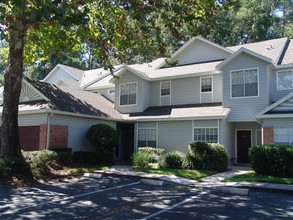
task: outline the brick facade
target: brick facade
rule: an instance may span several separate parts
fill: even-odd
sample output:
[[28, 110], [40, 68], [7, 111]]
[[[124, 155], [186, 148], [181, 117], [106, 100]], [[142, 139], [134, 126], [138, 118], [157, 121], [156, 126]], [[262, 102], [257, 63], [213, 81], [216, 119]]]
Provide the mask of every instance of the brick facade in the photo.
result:
[[[67, 126], [55, 125], [51, 125], [50, 128], [50, 141], [49, 148], [64, 148], [68, 147], [68, 128]], [[47, 124], [44, 124], [40, 126], [40, 140], [39, 149], [42, 150], [46, 148], [47, 136]]]
[[274, 144], [274, 128], [270, 127], [264, 127], [263, 130], [263, 144]]

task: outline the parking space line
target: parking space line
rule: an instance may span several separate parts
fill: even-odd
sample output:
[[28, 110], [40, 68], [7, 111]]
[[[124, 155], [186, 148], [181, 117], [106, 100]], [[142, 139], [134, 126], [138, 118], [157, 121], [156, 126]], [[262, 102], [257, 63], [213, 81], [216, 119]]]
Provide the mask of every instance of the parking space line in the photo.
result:
[[86, 193], [80, 194], [73, 196], [63, 197], [65, 198], [59, 199], [54, 199], [48, 202], [45, 202], [33, 205], [23, 207], [12, 210], [7, 211], [3, 213], [0, 213], [0, 216], [8, 214], [12, 214], [23, 210], [39, 206], [42, 206], [48, 204], [64, 201], [70, 200], [81, 197], [93, 194], [104, 192], [117, 189], [123, 188], [139, 184], [139, 180], [138, 182], [131, 183], [123, 185], [112, 187], [106, 189], [98, 190]]
[[142, 220], [147, 220], [157, 216], [168, 211], [184, 204], [194, 200], [195, 199], [199, 198], [202, 195], [207, 194], [207, 192], [201, 192], [200, 195], [194, 196], [193, 196], [182, 201], [171, 206], [154, 213], [146, 217], [141, 219]]

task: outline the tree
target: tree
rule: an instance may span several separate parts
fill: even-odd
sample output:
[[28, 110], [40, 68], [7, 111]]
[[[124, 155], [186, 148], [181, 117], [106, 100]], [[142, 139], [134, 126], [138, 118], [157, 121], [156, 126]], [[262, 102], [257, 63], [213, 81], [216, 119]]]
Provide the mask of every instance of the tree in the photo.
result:
[[[166, 0], [127, 0], [116, 1], [104, 0], [88, 1], [78, 0], [74, 1], [56, 0], [5, 0], [0, 2], [0, 33], [7, 41], [9, 45], [9, 59], [7, 71], [4, 77], [4, 94], [1, 133], [1, 155], [17, 157], [22, 157], [19, 145], [18, 128], [18, 107], [24, 64], [24, 52], [28, 37], [33, 36], [37, 39], [33, 51], [42, 52], [43, 56], [53, 51], [57, 53], [61, 50], [60, 45], [66, 49], [70, 48], [71, 43], [76, 40], [83, 43], [90, 43], [95, 46], [93, 50], [105, 68], [112, 68], [110, 57], [114, 57], [122, 61], [133, 53], [141, 54], [148, 52], [147, 56], [164, 52], [164, 38], [161, 34], [161, 29], [157, 22], [159, 18], [172, 37], [179, 38], [176, 26], [189, 22], [195, 19], [201, 19], [206, 16], [212, 16], [217, 8], [217, 3], [213, 0], [180, 0], [176, 1]], [[39, 47], [44, 47], [44, 51], [38, 51]], [[38, 40], [44, 44], [37, 44]]]

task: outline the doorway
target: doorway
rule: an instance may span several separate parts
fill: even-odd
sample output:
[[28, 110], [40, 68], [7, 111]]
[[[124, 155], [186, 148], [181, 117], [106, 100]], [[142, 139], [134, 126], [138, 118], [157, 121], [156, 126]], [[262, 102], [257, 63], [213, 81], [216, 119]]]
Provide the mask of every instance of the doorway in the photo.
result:
[[134, 152], [134, 124], [131, 124], [117, 123], [117, 129], [119, 136], [119, 144], [116, 148], [116, 158], [117, 160], [126, 161], [130, 161], [132, 156]]
[[237, 135], [237, 142], [236, 140], [237, 146], [237, 162], [240, 163], [249, 163], [249, 159], [248, 155], [249, 149], [251, 146], [251, 130], [238, 130], [236, 131]]

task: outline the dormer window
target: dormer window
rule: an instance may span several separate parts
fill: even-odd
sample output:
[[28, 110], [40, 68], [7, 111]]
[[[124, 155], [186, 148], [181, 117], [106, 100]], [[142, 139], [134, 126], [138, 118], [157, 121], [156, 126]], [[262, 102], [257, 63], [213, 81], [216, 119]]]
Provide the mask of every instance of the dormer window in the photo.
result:
[[277, 89], [280, 90], [284, 90], [293, 89], [293, 70], [287, 70], [283, 71], [278, 71], [277, 74]]
[[171, 88], [170, 83], [170, 81], [163, 81], [165, 82], [161, 82], [161, 96], [170, 96], [170, 86]]
[[120, 105], [134, 105], [138, 102], [136, 102], [137, 92], [137, 83], [128, 83], [126, 84], [121, 84], [120, 87]]
[[243, 70], [231, 71], [230, 75], [231, 81], [231, 98], [249, 97], [253, 97], [258, 96], [258, 69], [245, 69], [247, 70]]

